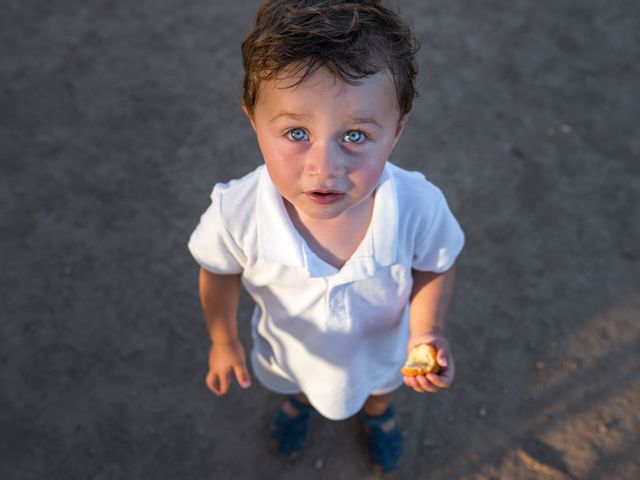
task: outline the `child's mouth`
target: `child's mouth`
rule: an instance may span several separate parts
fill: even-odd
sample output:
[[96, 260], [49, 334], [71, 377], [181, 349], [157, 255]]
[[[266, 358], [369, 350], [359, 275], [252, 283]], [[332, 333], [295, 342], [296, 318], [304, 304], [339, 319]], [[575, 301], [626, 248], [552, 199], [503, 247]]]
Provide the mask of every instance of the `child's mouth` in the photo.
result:
[[307, 192], [307, 196], [316, 203], [321, 204], [329, 204], [339, 200], [345, 195], [342, 193], [337, 191], [329, 190], [316, 190], [314, 191]]

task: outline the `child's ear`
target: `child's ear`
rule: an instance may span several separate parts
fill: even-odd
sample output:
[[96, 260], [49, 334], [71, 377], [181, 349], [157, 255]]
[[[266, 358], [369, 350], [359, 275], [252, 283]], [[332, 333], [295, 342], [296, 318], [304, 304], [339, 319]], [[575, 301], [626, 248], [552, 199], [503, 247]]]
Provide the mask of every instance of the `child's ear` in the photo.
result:
[[405, 114], [399, 119], [395, 134], [395, 137], [393, 146], [394, 148], [399, 139], [403, 131], [411, 112], [409, 112]]
[[411, 113], [410, 111], [402, 116], [398, 122], [398, 123], [395, 136], [396, 136], [396, 141], [397, 141], [402, 133]]
[[254, 118], [252, 114], [244, 104], [243, 103], [242, 108], [250, 123], [254, 131], [256, 130]]

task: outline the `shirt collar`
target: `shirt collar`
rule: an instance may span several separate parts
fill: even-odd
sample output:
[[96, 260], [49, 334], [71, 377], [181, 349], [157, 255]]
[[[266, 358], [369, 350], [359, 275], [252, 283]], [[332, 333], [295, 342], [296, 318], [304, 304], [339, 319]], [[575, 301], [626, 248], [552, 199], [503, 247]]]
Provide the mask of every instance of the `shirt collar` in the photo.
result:
[[[305, 268], [311, 276], [326, 276], [334, 274], [339, 271], [320, 259], [311, 251], [293, 225], [287, 213], [281, 196], [273, 184], [265, 166], [262, 165], [259, 178], [256, 209], [257, 221], [258, 260], [294, 267]], [[398, 201], [391, 168], [387, 162], [376, 188], [374, 208], [371, 223], [363, 241], [351, 258], [340, 271], [341, 275], [352, 277], [369, 277], [374, 275], [376, 265], [382, 267], [395, 263], [397, 258], [398, 212]]]

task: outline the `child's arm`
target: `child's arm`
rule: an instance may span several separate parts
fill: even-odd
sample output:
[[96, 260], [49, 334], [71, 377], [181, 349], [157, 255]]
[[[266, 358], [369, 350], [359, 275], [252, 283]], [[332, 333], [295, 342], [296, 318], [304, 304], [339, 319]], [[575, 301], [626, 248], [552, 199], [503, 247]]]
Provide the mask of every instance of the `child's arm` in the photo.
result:
[[432, 344], [437, 350], [437, 360], [443, 371], [438, 375], [429, 373], [427, 376], [405, 377], [405, 384], [419, 392], [435, 392], [450, 385], [455, 377], [455, 366], [448, 342], [444, 334], [444, 329], [447, 309], [451, 299], [455, 275], [455, 265], [443, 273], [424, 272], [416, 270], [412, 272], [414, 281], [410, 303], [410, 338], [407, 348], [408, 352], [413, 346], [423, 343]]
[[228, 390], [230, 382], [230, 374], [232, 370], [238, 382], [243, 388], [247, 388], [251, 385], [246, 363], [244, 349], [238, 338], [237, 327], [237, 309], [241, 286], [240, 275], [218, 275], [201, 268], [199, 278], [199, 286], [201, 302], [206, 322], [207, 330], [212, 341], [209, 357], [209, 369], [206, 379], [206, 384], [215, 395], [224, 395]]

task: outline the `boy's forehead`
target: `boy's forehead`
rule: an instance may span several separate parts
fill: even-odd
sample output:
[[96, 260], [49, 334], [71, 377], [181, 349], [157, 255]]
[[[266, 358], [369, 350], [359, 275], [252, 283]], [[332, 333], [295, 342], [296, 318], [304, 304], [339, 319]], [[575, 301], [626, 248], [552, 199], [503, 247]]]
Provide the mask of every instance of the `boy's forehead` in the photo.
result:
[[257, 106], [291, 108], [297, 107], [304, 111], [305, 100], [323, 98], [328, 100], [339, 98], [345, 107], [352, 109], [355, 116], [362, 115], [367, 116], [367, 112], [384, 103], [387, 111], [390, 105], [398, 109], [394, 81], [389, 71], [381, 71], [369, 76], [348, 83], [335, 75], [325, 68], [320, 68], [301, 80], [301, 75], [295, 70], [284, 69], [271, 79], [265, 80], [261, 83], [257, 101]]
[[307, 72], [296, 65], [291, 65], [279, 71], [271, 81], [273, 85], [283, 89], [297, 88], [302, 86], [309, 87], [316, 87], [322, 85], [329, 86], [333, 89], [337, 90], [336, 94], [340, 93], [345, 87], [352, 86], [358, 86], [370, 84], [376, 84], [383, 88], [394, 84], [393, 76], [389, 70], [385, 69], [361, 78], [348, 81], [340, 77], [325, 67], [319, 67], [311, 72]]

